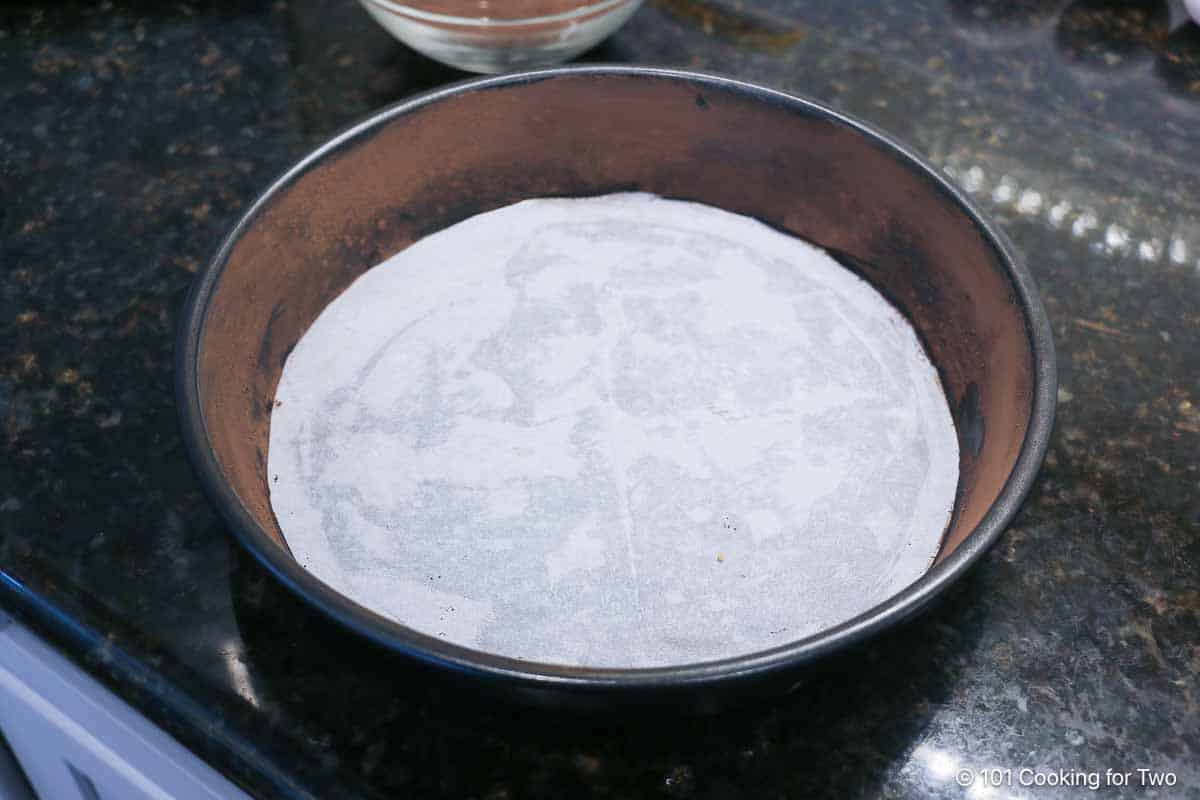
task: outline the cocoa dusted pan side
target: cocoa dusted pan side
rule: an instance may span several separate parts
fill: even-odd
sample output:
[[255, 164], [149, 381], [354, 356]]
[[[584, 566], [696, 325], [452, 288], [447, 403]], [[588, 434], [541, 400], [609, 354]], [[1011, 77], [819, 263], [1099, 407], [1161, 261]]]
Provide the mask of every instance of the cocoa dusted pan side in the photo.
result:
[[[258, 199], [198, 277], [186, 304], [177, 343], [177, 390], [185, 442], [205, 489], [240, 542], [282, 582], [319, 610], [382, 645], [442, 668], [511, 687], [625, 691], [711, 686], [795, 668], [850, 645], [919, 611], [959, 577], [996, 540], [1034, 482], [1054, 420], [1055, 372], [1051, 333], [1032, 280], [1004, 237], [933, 167], [883, 134], [813, 102], [729, 79], [672, 70], [593, 66], [554, 69], [465, 82], [385, 109], [334, 138], [284, 175]], [[892, 301], [914, 325], [939, 373], [959, 432], [960, 480], [955, 511], [936, 565], [906, 591], [848, 623], [760, 653], [715, 662], [636, 670], [594, 670], [521, 662], [447, 644], [384, 619], [352, 603], [312, 577], [291, 558], [269, 506], [266, 448], [276, 385], [287, 354], [318, 314], [362, 272], [425, 235], [468, 217], [531, 197], [579, 197], [629, 190], [704, 203], [757, 219], [827, 249]]]

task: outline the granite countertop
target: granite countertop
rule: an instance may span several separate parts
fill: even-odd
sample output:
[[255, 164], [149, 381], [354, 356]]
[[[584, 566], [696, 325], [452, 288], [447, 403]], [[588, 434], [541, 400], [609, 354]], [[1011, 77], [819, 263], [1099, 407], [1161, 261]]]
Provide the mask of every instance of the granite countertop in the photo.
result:
[[[708, 717], [634, 713], [589, 717], [496, 705], [438, 689], [398, 660], [333, 627], [283, 592], [223, 531], [184, 459], [171, 391], [174, 324], [188, 283], [239, 213], [285, 167], [345, 124], [386, 103], [460, 77], [391, 41], [352, 1], [282, 0], [270, 4], [93, 2], [0, 10], [0, 265], [0, 604], [231, 778], [260, 796], [412, 797], [964, 797], [953, 778], [958, 769], [1113, 770], [1174, 772], [1176, 787], [1108, 789], [1106, 796], [1200, 798], [1200, 31], [1174, 3], [1089, 0], [805, 0], [650, 0], [626, 28], [587, 58], [708, 69], [806, 94], [875, 123], [921, 151], [973, 194], [1011, 236], [1040, 285], [1058, 345], [1061, 389], [1057, 430], [1037, 488], [1002, 540], [933, 612], [809, 674], [794, 694]], [[991, 797], [1077, 797], [1078, 787], [1018, 787]]]

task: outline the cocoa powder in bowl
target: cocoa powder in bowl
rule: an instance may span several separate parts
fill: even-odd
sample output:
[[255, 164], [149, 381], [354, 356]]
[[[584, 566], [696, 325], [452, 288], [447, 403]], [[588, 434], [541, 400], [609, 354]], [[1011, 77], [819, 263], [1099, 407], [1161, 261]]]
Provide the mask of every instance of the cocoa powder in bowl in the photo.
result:
[[424, 2], [397, 3], [390, 0], [359, 0], [365, 9], [386, 29], [402, 42], [432, 58], [467, 71], [494, 73], [554, 64], [577, 56], [620, 28], [638, 8], [642, 0], [470, 0], [428, 0]]
[[405, 3], [412, 9], [448, 16], [468, 18], [485, 18], [499, 20], [529, 20], [560, 15], [595, 6], [606, 4], [597, 0], [427, 0], [423, 2], [413, 2]]

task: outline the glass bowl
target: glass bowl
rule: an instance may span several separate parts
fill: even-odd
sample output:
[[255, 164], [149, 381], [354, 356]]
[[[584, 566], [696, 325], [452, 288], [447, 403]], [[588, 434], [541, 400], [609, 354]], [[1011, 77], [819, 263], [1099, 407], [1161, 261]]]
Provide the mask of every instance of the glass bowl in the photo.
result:
[[391, 34], [405, 44], [431, 58], [460, 69], [481, 73], [496, 73], [519, 69], [552, 65], [577, 56], [616, 31], [634, 14], [644, 0], [425, 0], [421, 2], [398, 3], [391, 0], [359, 0], [367, 12]]

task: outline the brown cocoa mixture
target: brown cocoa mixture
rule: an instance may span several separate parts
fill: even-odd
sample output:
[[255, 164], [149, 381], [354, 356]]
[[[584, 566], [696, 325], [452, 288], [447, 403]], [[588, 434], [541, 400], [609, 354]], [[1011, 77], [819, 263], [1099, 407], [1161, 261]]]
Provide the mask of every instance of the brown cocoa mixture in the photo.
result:
[[450, 16], [467, 17], [484, 17], [510, 20], [535, 18], [562, 14], [599, 5], [605, 0], [399, 0], [402, 4], [418, 10]]

